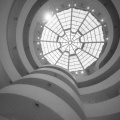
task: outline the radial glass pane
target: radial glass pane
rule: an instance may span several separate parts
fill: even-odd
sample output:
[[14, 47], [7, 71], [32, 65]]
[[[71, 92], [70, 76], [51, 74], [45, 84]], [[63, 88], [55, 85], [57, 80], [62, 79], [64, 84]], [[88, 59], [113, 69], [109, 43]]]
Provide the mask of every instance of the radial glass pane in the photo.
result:
[[42, 34], [40, 41], [44, 57], [47, 59], [49, 63], [61, 66], [70, 71], [76, 71], [80, 70], [80, 71], [84, 70], [99, 58], [100, 55], [105, 42], [102, 28], [102, 24], [88, 11], [86, 11], [74, 8], [70, 8], [57, 13], [51, 18], [51, 20], [46, 23], [43, 29]]

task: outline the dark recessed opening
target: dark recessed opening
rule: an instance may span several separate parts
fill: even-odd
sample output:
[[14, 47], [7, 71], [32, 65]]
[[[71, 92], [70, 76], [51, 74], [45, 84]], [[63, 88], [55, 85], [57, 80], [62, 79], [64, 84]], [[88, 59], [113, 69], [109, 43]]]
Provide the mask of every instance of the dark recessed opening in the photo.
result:
[[37, 103], [34, 104], [36, 105], [34, 106], [39, 107], [39, 104]]
[[116, 29], [117, 27], [115, 24], [114, 28]]
[[107, 3], [105, 3], [104, 6], [107, 6]]
[[14, 82], [10, 81], [8, 82], [11, 84]]
[[47, 86], [50, 87], [53, 85], [50, 83], [48, 83]]

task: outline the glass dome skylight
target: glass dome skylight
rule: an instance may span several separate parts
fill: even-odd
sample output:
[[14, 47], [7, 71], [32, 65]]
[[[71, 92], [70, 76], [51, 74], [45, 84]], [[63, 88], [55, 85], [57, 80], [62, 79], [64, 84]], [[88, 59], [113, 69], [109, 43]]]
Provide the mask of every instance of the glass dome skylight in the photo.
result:
[[73, 8], [69, 8], [69, 9], [56, 13], [45, 25], [43, 29], [42, 35], [40, 41], [42, 49], [43, 55], [48, 61], [49, 63], [53, 64], [58, 65], [69, 70], [70, 71], [78, 71], [78, 70], [82, 71], [84, 70], [99, 58], [99, 56], [102, 50], [102, 48], [104, 44], [104, 40], [102, 28], [102, 24], [91, 14], [91, 12]]

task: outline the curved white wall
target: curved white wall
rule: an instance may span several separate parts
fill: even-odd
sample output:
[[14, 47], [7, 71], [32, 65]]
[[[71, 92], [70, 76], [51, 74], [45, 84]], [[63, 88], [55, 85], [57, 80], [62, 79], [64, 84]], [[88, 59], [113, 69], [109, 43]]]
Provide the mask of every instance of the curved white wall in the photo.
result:
[[48, 91], [47, 91], [44, 89], [33, 86], [27, 85], [12, 85], [14, 86], [9, 86], [6, 88], [1, 90], [0, 93], [3, 93], [1, 94], [5, 93], [21, 95], [35, 100], [38, 101], [43, 104], [49, 107], [50, 108], [65, 120], [80, 120], [79, 116], [73, 111], [71, 107], [61, 99], [55, 95]]
[[34, 4], [36, 1], [37, 0], [27, 0], [22, 9], [19, 17], [18, 20], [16, 34], [16, 40], [17, 44], [18, 52], [22, 61], [22, 62], [27, 70], [29, 71], [27, 72], [32, 72], [34, 70], [30, 64], [25, 54], [24, 48], [23, 45], [23, 30], [26, 18], [31, 8]]
[[7, 38], [6, 34], [7, 28], [7, 21], [9, 14], [9, 12], [13, 2], [13, 0], [10, 0], [6, 2], [7, 1], [1, 0], [0, 3], [0, 10], [1, 8], [0, 12], [1, 10], [0, 15], [0, 27], [1, 25], [0, 30], [0, 58], [5, 70], [11, 79], [12, 80], [14, 81], [21, 78], [20, 74], [19, 74], [13, 64], [9, 54], [7, 43]]
[[[7, 74], [4, 74], [2, 78], [1, 83], [3, 83], [4, 79], [8, 79], [5, 81], [9, 81], [10, 79], [13, 81], [15, 81], [21, 79], [21, 77], [20, 75], [13, 64], [12, 60], [11, 60], [7, 44], [7, 38], [6, 34], [7, 28], [7, 21], [9, 14], [9, 12], [13, 2], [13, 0], [10, 0], [6, 2], [5, 0], [1, 0], [0, 3], [0, 48], [0, 58], [2, 65], [4, 68], [9, 77], [9, 78], [3, 77]], [[117, 96], [117, 97], [110, 99], [107, 100], [103, 102], [91, 104], [83, 104], [83, 108], [87, 117], [97, 117], [104, 116], [117, 113], [120, 113], [120, 106], [119, 108], [120, 102], [120, 96]], [[19, 55], [21, 60], [28, 72], [32, 72], [34, 70], [28, 61], [28, 59], [25, 54], [23, 47], [22, 38], [23, 29], [26, 17], [30, 9], [36, 1], [37, 0], [27, 0], [22, 9], [19, 17], [17, 23], [16, 39], [18, 51]], [[79, 91], [80, 95], [85, 95], [98, 92], [108, 88], [114, 85], [120, 81], [120, 70], [118, 70], [118, 71], [108, 78], [102, 82], [98, 83], [98, 84], [83, 88], [80, 88]], [[120, 56], [120, 42], [113, 56], [107, 64], [102, 68], [96, 72], [91, 75], [87, 77], [80, 78], [82, 82], [83, 81], [86, 81], [90, 79], [94, 78], [108, 70], [117, 60]], [[35, 23], [36, 23], [38, 18], [35, 17], [32, 22], [32, 24], [30, 28], [30, 32], [29, 39], [30, 40], [29, 44], [32, 55], [38, 66], [42, 66], [41, 65], [35, 55], [35, 53], [32, 44], [33, 41], [32, 40], [33, 36], [32, 31], [33, 33], [35, 27]], [[120, 17], [120, 1], [118, 0], [112, 0], [117, 9]], [[104, 58], [108, 51], [105, 52], [102, 57], [98, 62], [98, 66], [102, 59]], [[22, 88], [26, 90], [27, 90], [25, 87], [28, 87], [29, 91], [31, 89], [29, 85]], [[62, 84], [63, 83], [59, 83], [63, 88], [64, 89], [67, 87]], [[18, 86], [14, 86], [14, 92], [18, 89], [20, 89], [16, 87]], [[93, 0], [92, 2], [89, 0], [87, 1], [89, 1], [95, 5], [96, 1]], [[55, 2], [55, 6], [56, 4], [58, 8], [59, 7], [58, 3]], [[67, 114], [64, 113], [63, 117], [65, 118]], [[112, 31], [110, 35], [110, 38], [112, 38]], [[77, 118], [72, 118], [72, 116], [71, 115], [71, 119], [79, 119], [76, 117]], [[4, 71], [1, 66], [1, 71]], [[98, 7], [98, 9], [101, 9], [101, 7]], [[104, 12], [104, 9], [102, 9], [102, 12]], [[68, 89], [68, 92], [72, 90]], [[40, 90], [43, 92], [43, 91], [46, 93], [44, 90]], [[49, 95], [47, 92], [46, 96]], [[75, 96], [73, 93], [71, 94], [74, 96]], [[78, 98], [75, 100], [78, 101]], [[67, 4], [67, 0], [65, 1]], [[111, 20], [110, 23], [108, 24], [111, 24]], [[63, 102], [60, 103], [64, 104]], [[36, 90], [38, 89], [36, 88], [35, 88]], [[27, 96], [27, 94], [24, 95]], [[60, 2], [62, 1], [57, 1]]]
[[[0, 110], [0, 114], [2, 115], [15, 117], [16, 115], [21, 113], [17, 113], [16, 112], [17, 110], [13, 112], [9, 112], [6, 107], [5, 107], [7, 103], [7, 107], [8, 106], [12, 104], [11, 108], [13, 111], [14, 102], [16, 103], [17, 96], [21, 98], [25, 97], [31, 100], [36, 101], [45, 106], [46, 106], [57, 114], [62, 118], [65, 120], [84, 120], [85, 118], [84, 109], [82, 105], [83, 105], [80, 99], [79, 95], [80, 94], [76, 92], [77, 90], [77, 89], [72, 82], [69, 81], [70, 78], [65, 77], [67, 81], [71, 83], [75, 87], [70, 87], [70, 84], [66, 83], [65, 81], [60, 79], [59, 77], [51, 75], [47, 75], [46, 73], [33, 73], [29, 75], [28, 75], [21, 79], [13, 83], [13, 85], [8, 86], [1, 89], [0, 92], [0, 97], [4, 96], [0, 102], [0, 106], [1, 106]], [[5, 95], [9, 99], [10, 96], [15, 96], [16, 94], [16, 99], [9, 101], [9, 103], [5, 100], [4, 99]], [[27, 116], [24, 111], [24, 113], [21, 114], [21, 116]], [[62, 77], [62, 73], [58, 73], [61, 75]], [[54, 72], [56, 74], [57, 74], [55, 70]], [[27, 105], [26, 107], [28, 108]], [[3, 113], [2, 111], [3, 108]], [[40, 71], [39, 69], [38, 71]], [[22, 105], [21, 107], [23, 107]], [[19, 119], [21, 120], [21, 118]], [[48, 69], [49, 71], [49, 68]], [[4, 102], [5, 101], [7, 102]]]
[[[118, 70], [118, 71], [102, 82], [99, 83], [88, 87], [83, 88], [79, 88], [80, 95], [81, 94], [88, 94], [100, 91], [104, 89], [108, 88], [112, 86], [118, 82], [120, 81], [119, 77], [120, 79], [120, 70]], [[105, 66], [106, 67], [102, 68], [98, 71], [99, 73], [100, 75], [100, 73], [104, 73], [107, 68], [108, 70], [110, 66], [115, 63], [116, 59], [117, 61], [120, 56], [120, 42], [118, 46], [118, 47], [115, 53], [111, 59]], [[97, 76], [98, 75], [97, 73], [92, 76], [92, 74], [90, 78], [93, 78]], [[89, 81], [89, 77], [88, 75], [88, 79]], [[85, 82], [87, 79], [85, 80], [84, 78]]]
[[84, 107], [86, 115], [88, 118], [91, 117], [98, 117], [105, 116], [117, 113], [120, 113], [120, 94], [119, 96], [104, 102], [99, 103], [95, 104], [84, 104]]

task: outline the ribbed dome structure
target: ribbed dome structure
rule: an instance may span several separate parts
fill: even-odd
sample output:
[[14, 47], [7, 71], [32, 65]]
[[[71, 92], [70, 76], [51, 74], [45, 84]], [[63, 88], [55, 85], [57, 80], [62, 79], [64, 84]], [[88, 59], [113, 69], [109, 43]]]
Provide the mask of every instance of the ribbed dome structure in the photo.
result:
[[40, 29], [43, 29], [42, 33], [40, 33], [41, 38], [40, 39], [40, 44], [38, 41], [38, 43], [42, 49], [41, 53], [44, 57], [42, 59], [46, 58], [48, 62], [52, 64], [62, 66], [62, 67], [67, 69], [71, 72], [75, 72], [79, 71], [84, 72], [85, 69], [92, 64], [99, 58], [100, 54], [103, 50], [102, 49], [104, 45], [104, 43], [106, 43], [104, 39], [105, 38], [103, 33], [104, 29], [104, 25], [106, 29], [106, 26], [103, 24], [102, 26], [103, 19], [101, 20], [102, 22], [100, 22], [92, 15], [90, 11], [87, 11], [88, 7], [87, 6], [86, 11], [77, 8], [77, 6], [75, 9], [75, 3], [74, 6], [66, 10], [61, 11], [50, 17], [49, 12], [45, 17], [49, 16], [48, 17], [50, 20], [44, 25], [44, 29], [42, 25]]
[[[7, 0], [9, 1], [1, 0], [0, 3], [0, 120], [52, 120], [120, 120], [120, 46], [120, 0], [43, 0]], [[56, 24], [54, 19], [47, 24], [45, 20], [45, 15], [49, 13], [52, 14], [55, 19], [57, 19]], [[77, 35], [73, 42], [73, 35]], [[93, 56], [96, 61], [91, 62]], [[58, 49], [54, 44], [58, 44]], [[94, 47], [95, 52], [91, 52]], [[91, 60], [87, 58], [91, 55]], [[79, 25], [80, 29], [75, 26]], [[100, 26], [96, 23], [100, 23]], [[51, 65], [52, 61], [54, 65]], [[86, 18], [84, 15], [86, 13]], [[55, 43], [51, 42], [55, 41]]]

